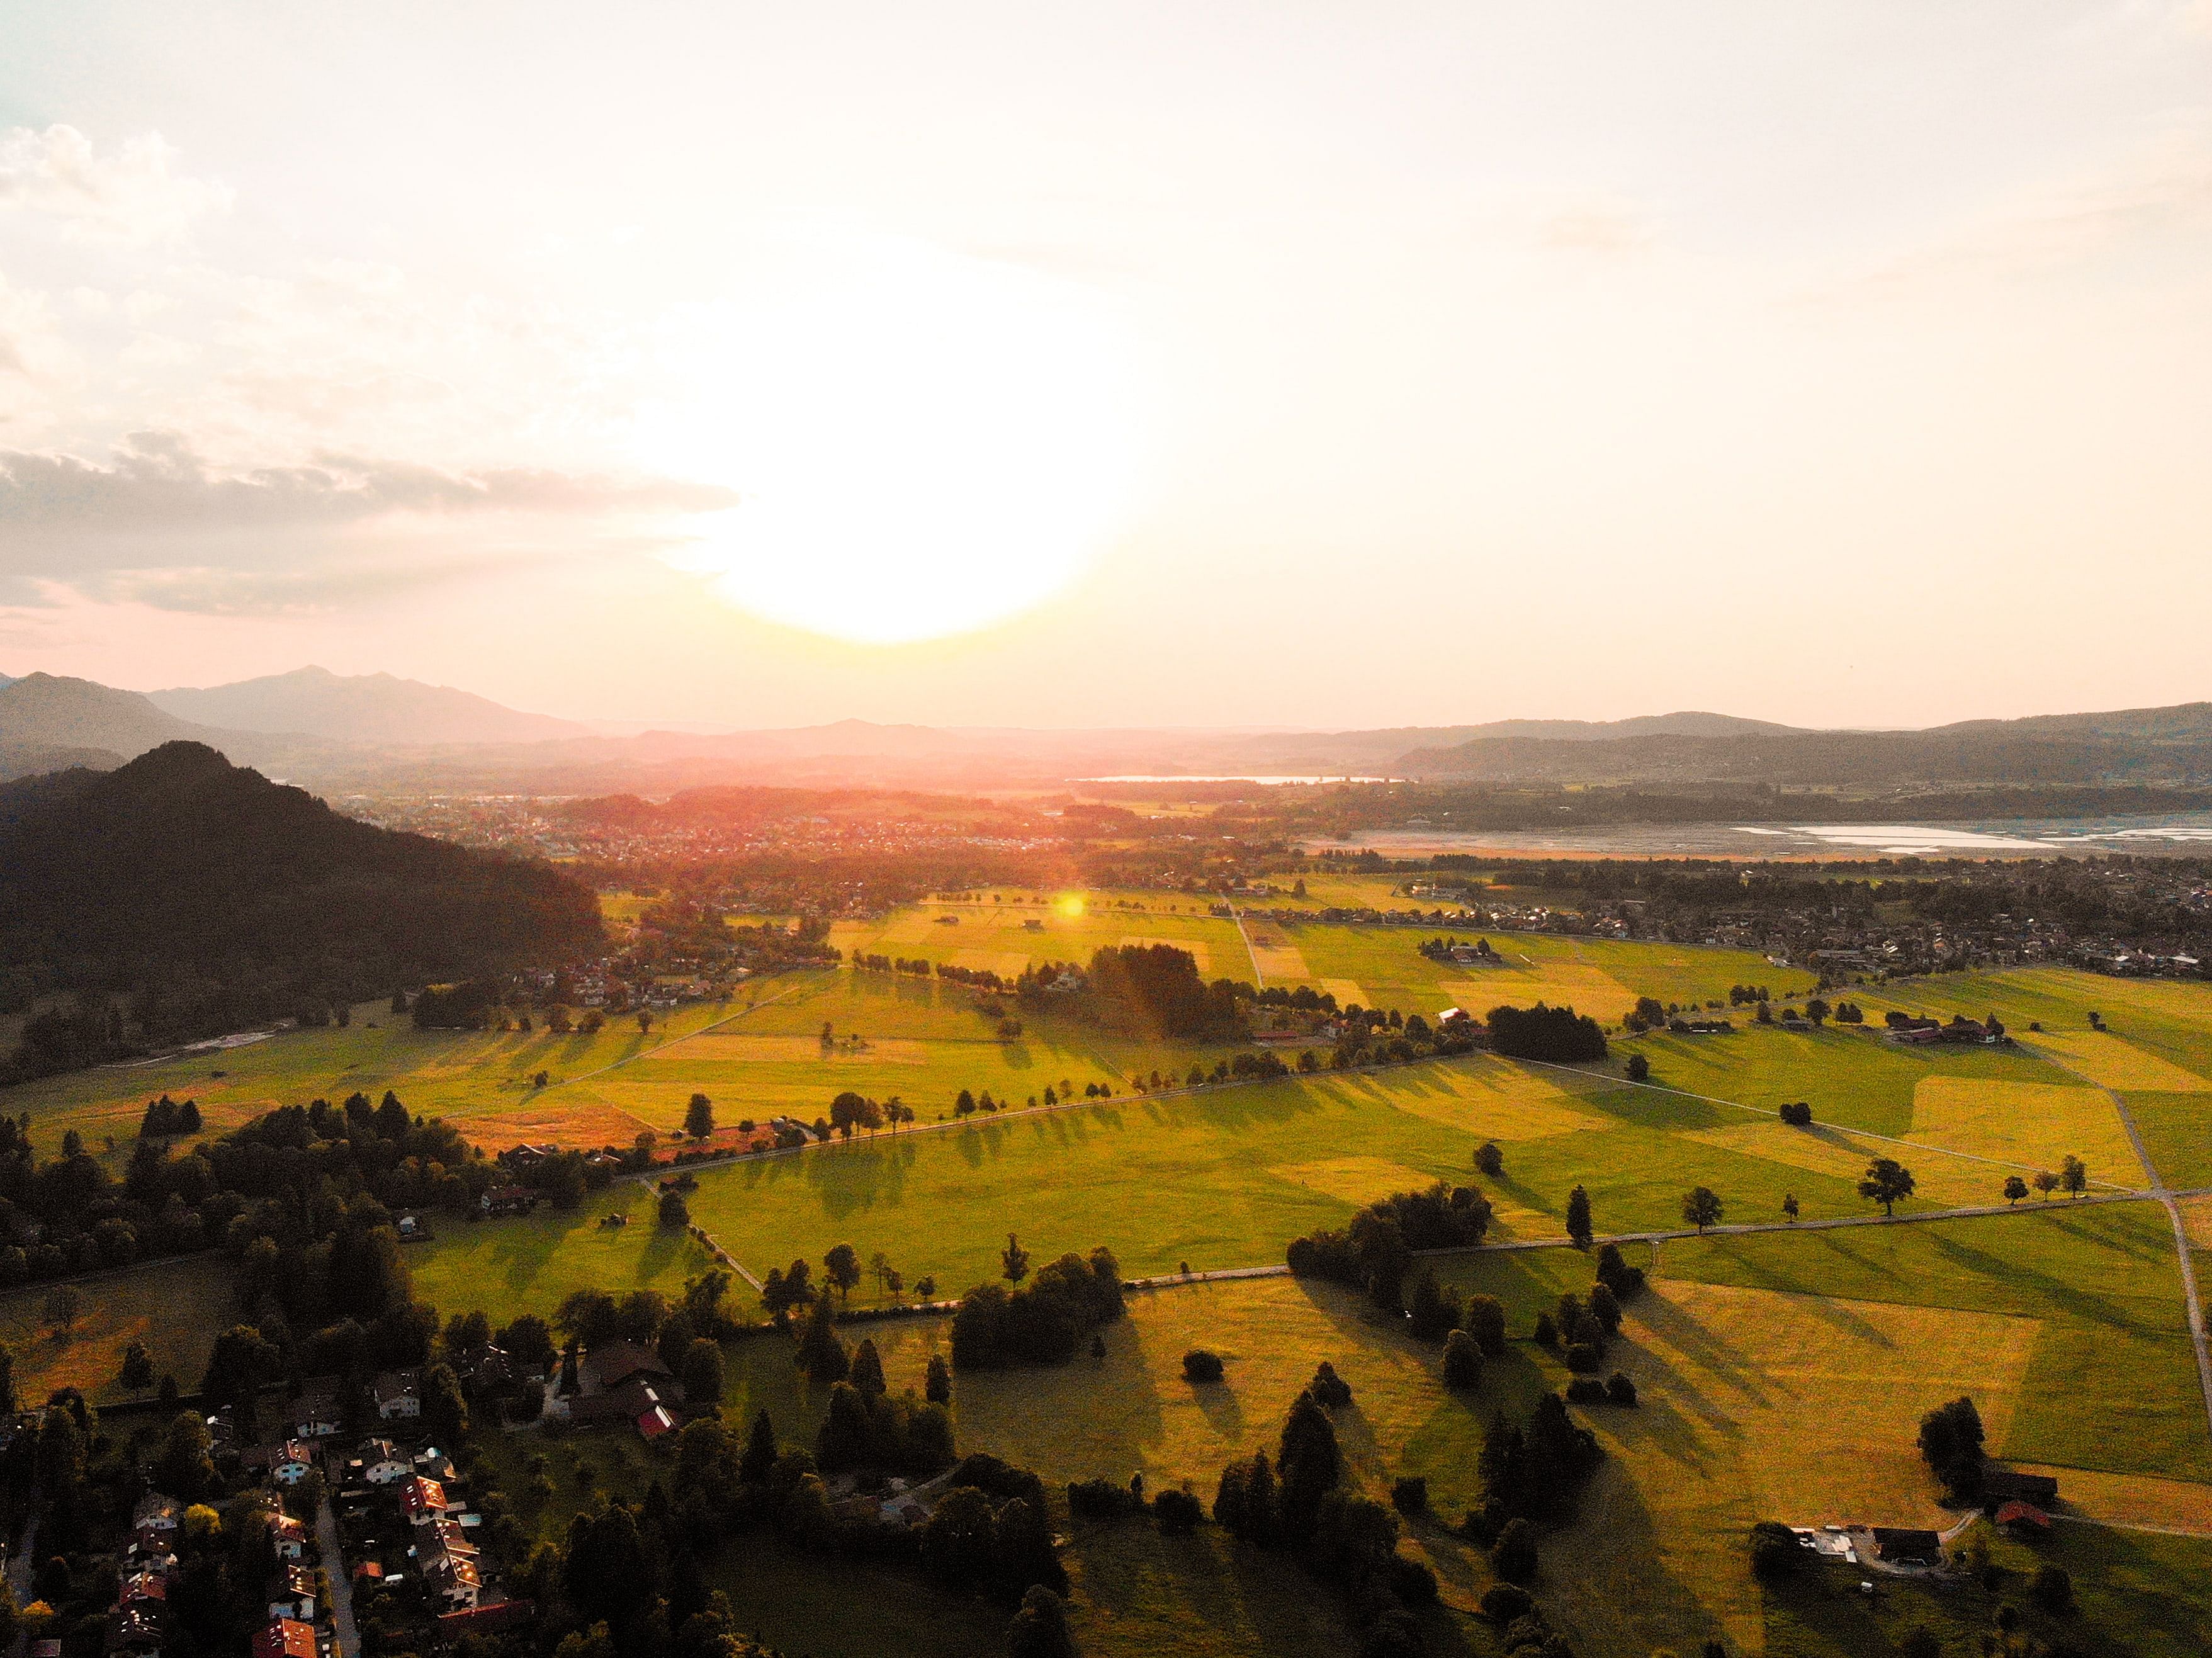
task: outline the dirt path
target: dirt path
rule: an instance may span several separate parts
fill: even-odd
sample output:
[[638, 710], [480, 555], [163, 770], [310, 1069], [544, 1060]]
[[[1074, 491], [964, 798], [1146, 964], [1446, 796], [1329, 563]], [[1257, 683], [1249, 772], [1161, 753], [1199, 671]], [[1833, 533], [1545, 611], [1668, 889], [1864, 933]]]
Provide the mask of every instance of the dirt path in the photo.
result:
[[2065, 1056], [2032, 1044], [2022, 1044], [2044, 1059], [2104, 1091], [2117, 1111], [2141, 1164], [2149, 1188], [2149, 1195], [2164, 1206], [2173, 1233], [2184, 1291], [2185, 1308], [2205, 1407], [2208, 1434], [2212, 1434], [2212, 1350], [2209, 1350], [2205, 1323], [2185, 1222], [2177, 1199], [2200, 1194], [2191, 1190], [2178, 1193], [2168, 1187], [2155, 1167], [2128, 1105], [2119, 1091], [2100, 1084], [2074, 1066]]
[[1232, 924], [1237, 927], [1252, 967], [1255, 988], [1266, 989], [1266, 981], [1242, 917], [1234, 902], [1231, 898], [1225, 902]]

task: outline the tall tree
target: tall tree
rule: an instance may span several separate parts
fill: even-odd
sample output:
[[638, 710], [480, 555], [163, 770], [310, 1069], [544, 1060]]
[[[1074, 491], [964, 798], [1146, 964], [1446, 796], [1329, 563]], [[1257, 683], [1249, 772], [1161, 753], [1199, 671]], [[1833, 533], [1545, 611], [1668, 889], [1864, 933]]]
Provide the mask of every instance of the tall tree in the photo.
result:
[[1006, 1248], [1001, 1252], [1002, 1274], [1008, 1281], [1018, 1284], [1029, 1275], [1030, 1257], [1028, 1251], [1021, 1246], [1016, 1235], [1009, 1233]]
[[1566, 1231], [1577, 1248], [1589, 1248], [1594, 1236], [1590, 1202], [1584, 1187], [1578, 1183], [1569, 1193], [1565, 1220]]
[[1858, 1193], [1863, 1198], [1883, 1204], [1886, 1217], [1893, 1214], [1895, 1202], [1911, 1196], [1916, 1187], [1912, 1174], [1894, 1159], [1884, 1157], [1873, 1159], [1865, 1175], [1858, 1183]]
[[1708, 1187], [1698, 1186], [1684, 1196], [1680, 1210], [1684, 1220], [1700, 1232], [1718, 1223], [1723, 1212], [1723, 1206], [1718, 1196]]
[[684, 1122], [685, 1132], [694, 1139], [704, 1139], [710, 1137], [714, 1131], [715, 1122], [713, 1102], [703, 1092], [695, 1092], [690, 1096]]

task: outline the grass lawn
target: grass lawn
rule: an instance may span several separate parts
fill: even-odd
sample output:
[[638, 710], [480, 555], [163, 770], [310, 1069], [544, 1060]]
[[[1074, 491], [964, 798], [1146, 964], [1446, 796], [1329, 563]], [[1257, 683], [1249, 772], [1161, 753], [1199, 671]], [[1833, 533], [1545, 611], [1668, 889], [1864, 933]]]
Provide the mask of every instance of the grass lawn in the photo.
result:
[[56, 1342], [43, 1326], [42, 1308], [52, 1285], [30, 1285], [0, 1295], [0, 1342], [13, 1357], [15, 1393], [25, 1405], [43, 1401], [54, 1388], [75, 1386], [95, 1406], [129, 1398], [116, 1383], [125, 1350], [134, 1340], [146, 1343], [156, 1373], [173, 1375], [181, 1391], [196, 1392], [216, 1335], [240, 1321], [231, 1291], [228, 1262], [219, 1252], [201, 1254], [75, 1281], [82, 1297], [82, 1314], [69, 1341]]
[[[532, 1214], [473, 1223], [434, 1215], [434, 1237], [404, 1249], [417, 1297], [434, 1303], [443, 1315], [482, 1309], [496, 1327], [526, 1311], [550, 1318], [567, 1294], [581, 1286], [616, 1292], [648, 1287], [674, 1297], [687, 1278], [711, 1265], [709, 1255], [689, 1234], [658, 1226], [653, 1194], [635, 1182], [624, 1181], [590, 1197], [572, 1212], [541, 1204]], [[623, 1228], [605, 1226], [604, 1217], [618, 1212], [629, 1217]]]

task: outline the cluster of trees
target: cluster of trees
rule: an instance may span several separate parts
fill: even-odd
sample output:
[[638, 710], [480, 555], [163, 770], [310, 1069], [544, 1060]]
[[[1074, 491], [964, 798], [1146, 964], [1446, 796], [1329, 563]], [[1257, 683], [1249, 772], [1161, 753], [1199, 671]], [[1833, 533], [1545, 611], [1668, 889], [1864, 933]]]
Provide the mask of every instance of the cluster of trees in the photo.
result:
[[1419, 1628], [1408, 1608], [1434, 1601], [1437, 1584], [1427, 1566], [1397, 1553], [1401, 1522], [1389, 1509], [1345, 1488], [1345, 1461], [1330, 1412], [1349, 1403], [1350, 1391], [1325, 1363], [1314, 1385], [1301, 1392], [1285, 1417], [1273, 1459], [1264, 1449], [1223, 1468], [1212, 1507], [1214, 1521], [1243, 1541], [1291, 1556], [1319, 1577], [1345, 1590], [1366, 1631], [1362, 1653], [1409, 1655], [1424, 1650]]
[[1502, 1005], [1490, 1011], [1486, 1020], [1493, 1050], [1506, 1057], [1563, 1063], [1587, 1062], [1602, 1060], [1607, 1053], [1607, 1039], [1595, 1017], [1577, 1016], [1571, 1006], [1552, 1008], [1540, 1002], [1529, 1010]]
[[199, 744], [171, 743], [106, 774], [82, 773], [0, 822], [0, 970], [38, 993], [78, 992], [79, 1000], [32, 1018], [0, 1071], [0, 1082], [20, 1080], [382, 995], [394, 984], [599, 951], [605, 944], [595, 896], [580, 881], [549, 865], [495, 856], [345, 818], [300, 789], [277, 786]]
[[[2047, 1169], [2038, 1172], [2033, 1178], [2033, 1187], [2047, 1200], [2054, 1191], [2063, 1188], [2070, 1196], [2078, 1197], [2087, 1189], [2087, 1179], [2086, 1165], [2078, 1156], [2068, 1154], [2063, 1163], [2061, 1171], [2055, 1173]], [[2031, 1182], [2016, 1175], [2007, 1176], [2002, 1191], [2009, 1205], [2028, 1196]]]
[[954, 1319], [951, 1345], [956, 1370], [1060, 1363], [1073, 1356], [1084, 1338], [1125, 1315], [1124, 1290], [1116, 1260], [1104, 1247], [1093, 1249], [1088, 1260], [1071, 1252], [1036, 1271], [1034, 1281], [1023, 1285], [1018, 1278], [1026, 1275], [1026, 1254], [1017, 1263], [1012, 1257], [1019, 1246], [1010, 1239], [1008, 1275], [1017, 1282], [1012, 1290], [996, 1284], [981, 1284], [967, 1292]]
[[172, 1138], [200, 1133], [204, 1125], [202, 1113], [196, 1101], [189, 1098], [179, 1104], [165, 1093], [147, 1104], [137, 1133], [140, 1139]]
[[1025, 1000], [1044, 999], [1049, 993], [1044, 989], [1073, 971], [1081, 982], [1080, 991], [1053, 999], [1071, 1002], [1110, 1029], [1149, 1037], [1206, 1041], [1241, 1039], [1249, 1030], [1243, 1005], [1255, 1001], [1258, 993], [1250, 984], [1223, 978], [1208, 984], [1200, 978], [1192, 952], [1170, 944], [1106, 946], [1094, 952], [1087, 970], [1053, 964], [1023, 975], [1021, 993]]
[[1591, 1430], [1573, 1423], [1559, 1394], [1541, 1395], [1526, 1422], [1514, 1423], [1501, 1411], [1493, 1415], [1477, 1466], [1484, 1488], [1484, 1506], [1467, 1515], [1462, 1529], [1471, 1539], [1489, 1547], [1498, 1576], [1522, 1584], [1534, 1577], [1537, 1565], [1535, 1527], [1542, 1523], [1563, 1523], [1572, 1517], [1583, 1486], [1603, 1457]]
[[[468, 1208], [499, 1175], [443, 1122], [422, 1123], [388, 1092], [381, 1107], [356, 1093], [341, 1108], [325, 1102], [280, 1108], [179, 1156], [162, 1137], [138, 1139], [119, 1182], [72, 1130], [64, 1135], [59, 1157], [38, 1164], [27, 1135], [29, 1118], [0, 1119], [0, 1238], [36, 1241], [0, 1242], [0, 1284], [215, 1247], [240, 1251], [257, 1236], [286, 1234], [304, 1215], [326, 1220], [360, 1199], [381, 1213], [392, 1206]], [[157, 1124], [163, 1115], [158, 1099], [147, 1114]], [[173, 1121], [190, 1121], [185, 1108], [177, 1106]]]
[[844, 1379], [832, 1382], [827, 1413], [817, 1434], [816, 1452], [818, 1467], [830, 1473], [862, 1470], [930, 1476], [950, 1466], [955, 1459], [951, 1420], [944, 1400], [917, 1399], [910, 1389], [895, 1396], [889, 1393], [881, 1360], [872, 1341], [864, 1339], [852, 1356]]
[[1400, 1309], [1402, 1284], [1415, 1250], [1479, 1245], [1486, 1235], [1492, 1218], [1492, 1206], [1479, 1190], [1439, 1181], [1425, 1190], [1397, 1193], [1370, 1204], [1358, 1212], [1346, 1230], [1324, 1230], [1291, 1242], [1286, 1260], [1294, 1275], [1325, 1278], [1364, 1291], [1379, 1305], [1392, 1312]]

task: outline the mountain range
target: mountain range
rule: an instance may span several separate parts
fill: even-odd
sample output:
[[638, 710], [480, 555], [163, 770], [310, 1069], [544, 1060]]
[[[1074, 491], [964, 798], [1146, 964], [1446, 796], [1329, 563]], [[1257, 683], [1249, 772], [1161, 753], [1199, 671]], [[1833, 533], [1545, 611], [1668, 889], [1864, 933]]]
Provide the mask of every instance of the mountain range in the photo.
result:
[[620, 732], [509, 708], [472, 693], [381, 674], [347, 677], [312, 667], [228, 684], [142, 694], [40, 672], [0, 682], [0, 780], [76, 766], [107, 769], [164, 743], [189, 740], [325, 790], [396, 787], [574, 793], [655, 793], [732, 782], [960, 788], [1050, 785], [1061, 780], [1115, 776], [1375, 776], [1474, 784], [1761, 784], [1820, 787], [1947, 782], [2002, 785], [2199, 782], [2212, 777], [2212, 704], [1961, 722], [1922, 731], [1817, 730], [1694, 710], [1607, 721], [1511, 720], [1462, 726], [1340, 730], [945, 727], [848, 720], [807, 727], [714, 732], [659, 729]]

